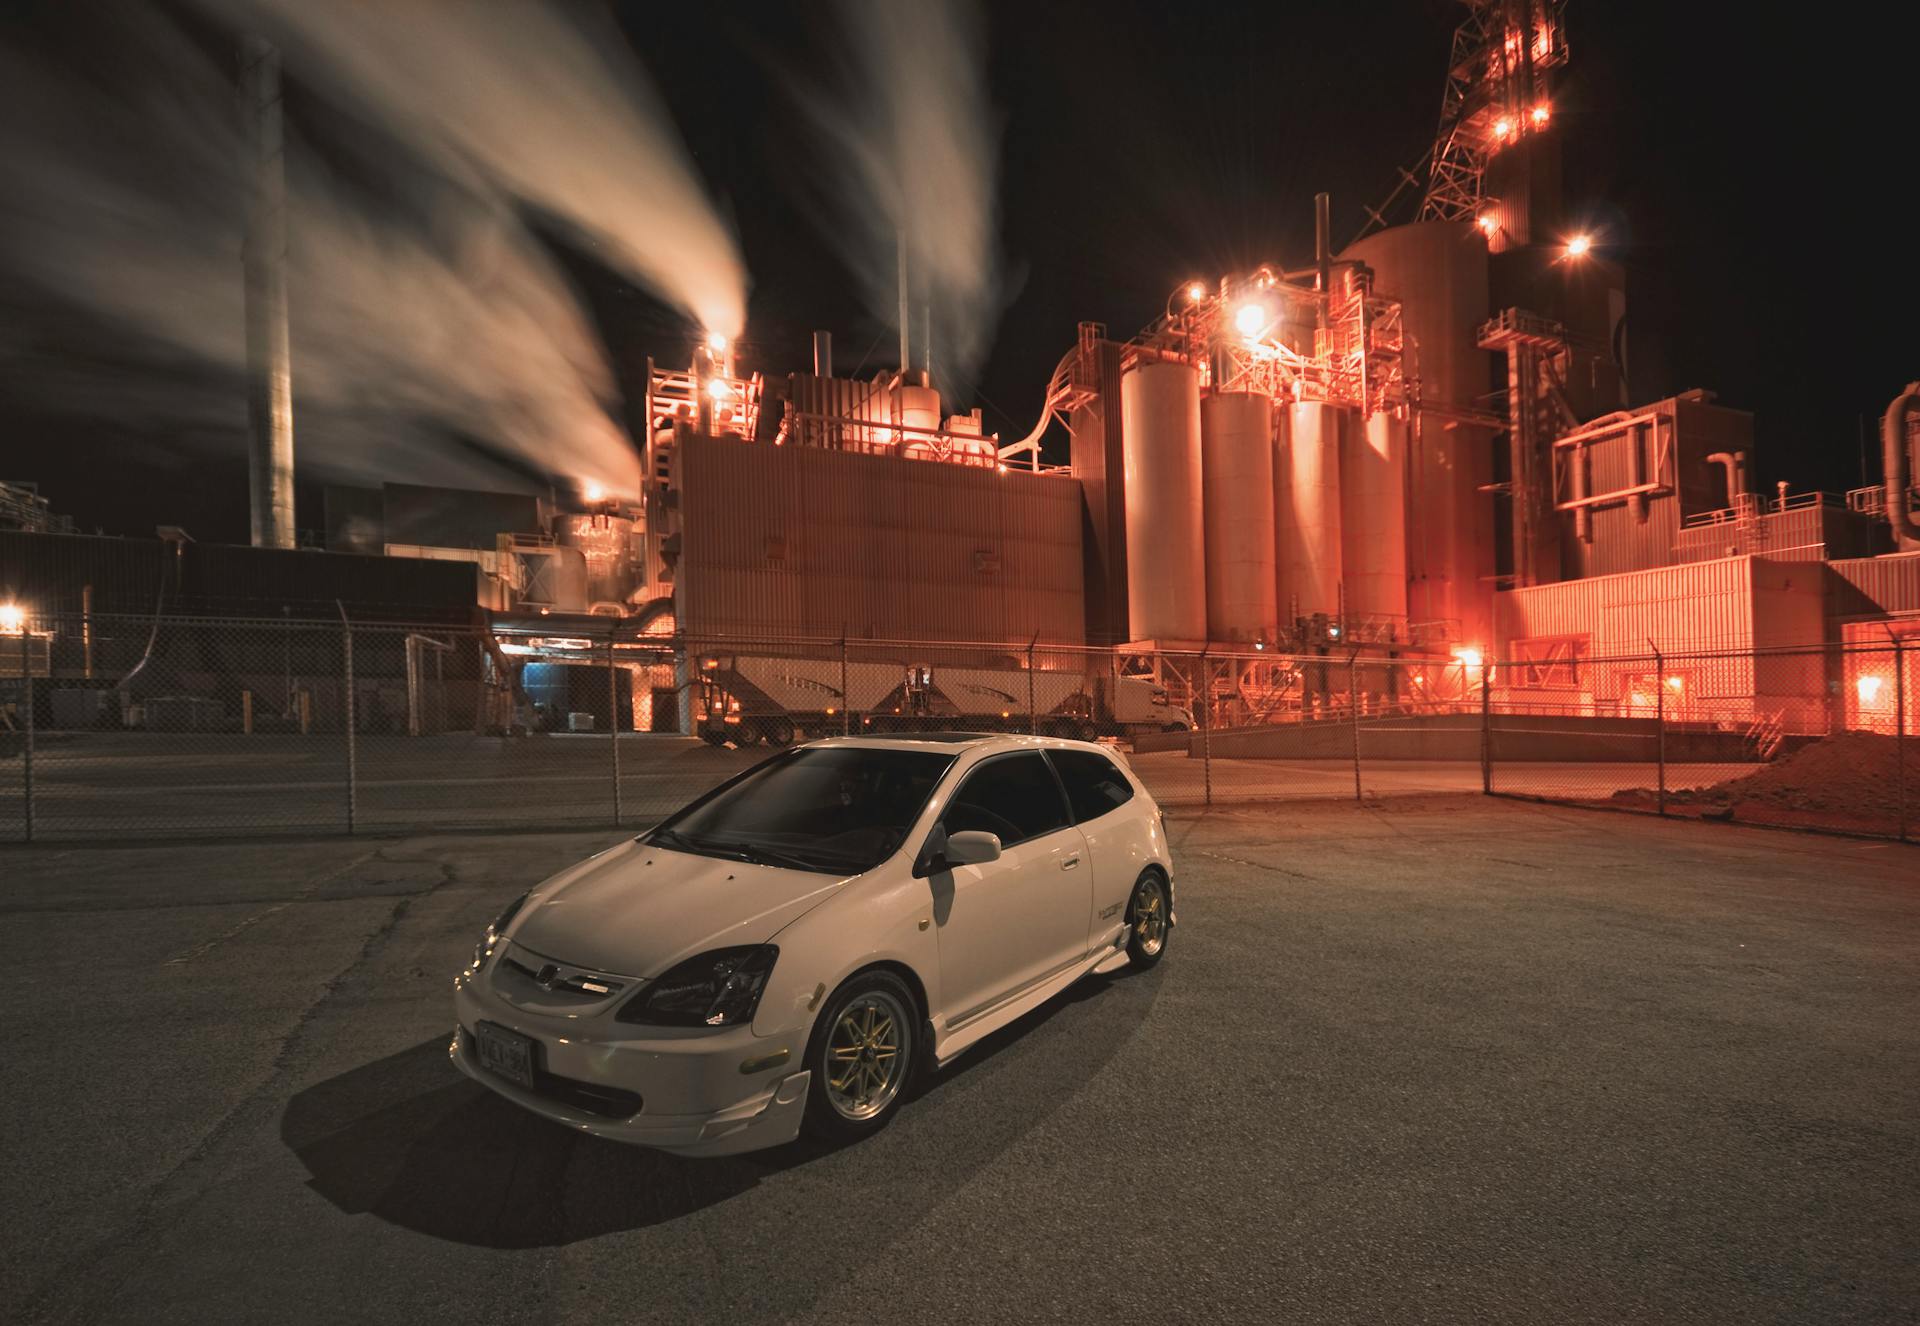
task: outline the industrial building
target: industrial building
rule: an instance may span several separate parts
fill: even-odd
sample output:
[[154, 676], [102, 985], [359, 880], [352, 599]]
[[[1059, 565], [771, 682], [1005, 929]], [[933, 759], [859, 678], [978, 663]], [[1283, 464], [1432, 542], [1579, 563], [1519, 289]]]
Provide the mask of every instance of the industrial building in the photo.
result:
[[[835, 377], [830, 336], [818, 333], [809, 372], [742, 372], [725, 338], [708, 337], [682, 366], [649, 365], [640, 494], [468, 494], [400, 485], [327, 491], [326, 553], [258, 550], [261, 559], [438, 561], [434, 608], [461, 597], [514, 642], [507, 666], [545, 668], [592, 661], [603, 633], [622, 625], [649, 648], [613, 721], [689, 732], [722, 710], [736, 731], [782, 741], [854, 703], [828, 642], [903, 642], [900, 679], [879, 687], [880, 703], [972, 713], [926, 671], [936, 652], [947, 668], [1085, 670], [1047, 715], [1072, 729], [1119, 725], [1121, 677], [1150, 684], [1159, 716], [1220, 728], [1466, 703], [1476, 683], [1510, 706], [1606, 719], [1662, 709], [1721, 724], [1884, 725], [1899, 706], [1920, 731], [1920, 667], [1877, 681], [1884, 664], [1847, 655], [1775, 657], [1783, 648], [1920, 638], [1920, 407], [1912, 388], [1885, 412], [1885, 485], [1850, 493], [1756, 492], [1752, 418], [1699, 389], [1653, 402], [1634, 397], [1625, 334], [1628, 277], [1563, 215], [1553, 79], [1568, 59], [1560, 0], [1471, 0], [1454, 43], [1434, 148], [1348, 245], [1333, 244], [1328, 197], [1318, 197], [1311, 259], [1196, 280], [1169, 294], [1164, 316], [1129, 337], [1085, 321], [1049, 379], [1040, 422], [1020, 440], [986, 435], [978, 413], [949, 413], [903, 326], [898, 367], [861, 380]], [[284, 548], [291, 478], [286, 410], [256, 402], [256, 521]], [[703, 657], [785, 658], [783, 684], [829, 696], [802, 714], [734, 661], [720, 689], [701, 679]], [[50, 604], [70, 589], [13, 573], [5, 588]], [[1354, 659], [1350, 693], [1302, 659]], [[1645, 668], [1605, 659], [1708, 653], [1732, 656]], [[1454, 676], [1446, 696], [1407, 684], [1425, 667]]]

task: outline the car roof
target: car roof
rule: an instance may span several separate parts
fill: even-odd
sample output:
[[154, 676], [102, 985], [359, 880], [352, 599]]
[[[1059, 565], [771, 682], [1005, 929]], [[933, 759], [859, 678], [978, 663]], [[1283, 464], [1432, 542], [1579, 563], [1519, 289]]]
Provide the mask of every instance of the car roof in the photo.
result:
[[817, 747], [855, 747], [877, 749], [924, 749], [930, 746], [982, 746], [992, 744], [1008, 749], [1089, 749], [1105, 751], [1104, 747], [1065, 738], [1013, 733], [951, 732], [935, 732], [833, 737], [809, 743]]

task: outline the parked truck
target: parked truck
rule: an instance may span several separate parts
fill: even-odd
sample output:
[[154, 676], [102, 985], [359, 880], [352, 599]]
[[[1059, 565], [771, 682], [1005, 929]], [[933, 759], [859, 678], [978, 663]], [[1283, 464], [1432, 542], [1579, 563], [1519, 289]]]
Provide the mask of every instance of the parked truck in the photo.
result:
[[833, 658], [710, 654], [701, 658], [694, 690], [694, 720], [701, 737], [714, 744], [785, 746], [796, 741], [841, 734], [952, 730], [1029, 731], [1083, 739], [1190, 730], [1194, 722], [1190, 711], [1170, 704], [1165, 690], [1149, 679], [1120, 675], [1110, 667], [1060, 670], [863, 661]]

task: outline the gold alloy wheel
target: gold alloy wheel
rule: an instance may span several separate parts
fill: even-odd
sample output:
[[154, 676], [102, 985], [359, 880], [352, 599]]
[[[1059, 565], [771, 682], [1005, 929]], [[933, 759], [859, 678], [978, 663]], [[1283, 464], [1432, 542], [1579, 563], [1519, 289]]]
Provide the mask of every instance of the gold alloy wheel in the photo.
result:
[[1167, 931], [1167, 904], [1164, 886], [1157, 876], [1149, 875], [1141, 880], [1136, 890], [1132, 912], [1135, 937], [1140, 952], [1148, 958], [1159, 953], [1164, 944]]
[[854, 1122], [874, 1119], [891, 1104], [905, 1083], [911, 1048], [912, 1023], [905, 1008], [891, 995], [883, 990], [870, 990], [855, 997], [840, 1011], [827, 1040], [823, 1067], [828, 1101], [839, 1115]]

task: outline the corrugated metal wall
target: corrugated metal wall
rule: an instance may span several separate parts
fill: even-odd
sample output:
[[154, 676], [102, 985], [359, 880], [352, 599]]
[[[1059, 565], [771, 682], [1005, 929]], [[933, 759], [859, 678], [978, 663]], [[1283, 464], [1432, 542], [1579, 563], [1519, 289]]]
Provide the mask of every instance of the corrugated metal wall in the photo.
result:
[[1829, 616], [1837, 621], [1870, 616], [1920, 612], [1920, 551], [1869, 558], [1838, 560], [1827, 564], [1828, 580]]
[[675, 577], [676, 608], [681, 629], [697, 634], [1017, 641], [1076, 643], [1084, 640], [1081, 491], [1071, 478], [689, 435], [678, 449], [675, 463], [682, 541]]
[[1593, 653], [1646, 653], [1649, 639], [1662, 650], [1752, 648], [1753, 626], [1749, 558], [1732, 558], [1524, 588], [1496, 594], [1496, 626], [1500, 647], [1513, 640], [1550, 636], [1588, 635]]

